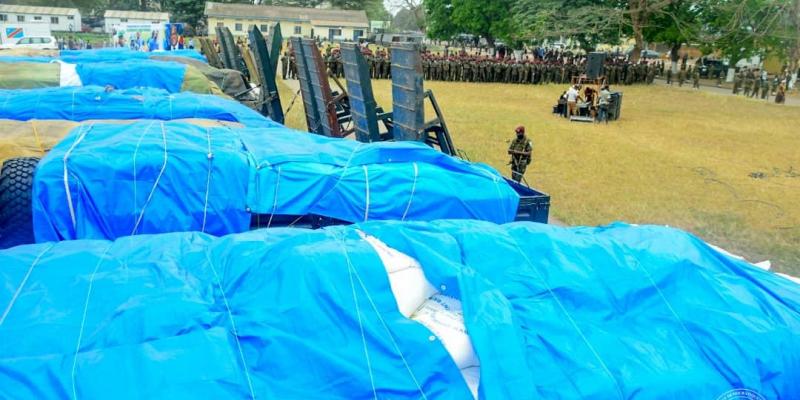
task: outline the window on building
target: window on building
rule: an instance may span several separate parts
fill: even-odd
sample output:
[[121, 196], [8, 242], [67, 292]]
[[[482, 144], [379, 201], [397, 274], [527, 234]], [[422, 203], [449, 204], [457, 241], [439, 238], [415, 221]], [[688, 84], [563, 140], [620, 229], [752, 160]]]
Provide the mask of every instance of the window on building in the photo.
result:
[[74, 20], [74, 16], [71, 15], [66, 17], [68, 18], [66, 19], [70, 20]]
[[331, 40], [337, 37], [341, 37], [342, 34], [342, 30], [337, 28], [333, 28], [329, 29], [329, 35], [328, 39]]
[[364, 31], [362, 30], [354, 30], [353, 33], [353, 40], [356, 41], [360, 38], [364, 36]]
[[265, 24], [261, 24], [260, 26], [260, 30], [263, 32], [267, 32], [269, 29], [269, 25]]
[[294, 34], [299, 35], [303, 34], [302, 33], [302, 26], [298, 25], [297, 24], [294, 28]]
[[217, 22], [216, 26], [222, 28], [220, 27], [224, 27], [224, 23], [222, 22]]
[[238, 31], [242, 31], [242, 24], [240, 23], [236, 23], [235, 26], [235, 30]]
[[128, 18], [120, 18], [120, 22], [128, 22]]
[[23, 15], [18, 15], [17, 17], [17, 21], [20, 22], [24, 22], [25, 20], [25, 16]]
[[36, 21], [38, 21], [42, 20], [42, 17], [40, 16], [35, 16], [32, 18]]
[[8, 16], [5, 14], [0, 14], [0, 21], [6, 21], [8, 20]]
[[59, 17], [51, 17], [50, 20], [51, 23], [54, 24], [59, 24]]

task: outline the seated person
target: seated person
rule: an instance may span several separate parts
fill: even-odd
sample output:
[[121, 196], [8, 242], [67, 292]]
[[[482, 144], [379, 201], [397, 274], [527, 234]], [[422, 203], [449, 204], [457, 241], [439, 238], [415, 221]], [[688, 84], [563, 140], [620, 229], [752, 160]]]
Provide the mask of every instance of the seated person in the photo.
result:
[[559, 97], [557, 104], [554, 108], [554, 113], [560, 114], [561, 116], [566, 117], [567, 112], [567, 108], [566, 91], [564, 91]]

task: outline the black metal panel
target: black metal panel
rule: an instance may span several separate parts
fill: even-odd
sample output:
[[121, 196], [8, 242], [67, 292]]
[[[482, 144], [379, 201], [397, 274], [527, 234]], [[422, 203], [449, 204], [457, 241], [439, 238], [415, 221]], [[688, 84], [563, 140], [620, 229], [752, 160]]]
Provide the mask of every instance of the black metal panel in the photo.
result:
[[275, 75], [277, 74], [278, 61], [280, 58], [280, 53], [282, 48], [282, 44], [283, 40], [279, 21], [270, 28], [269, 41], [270, 46], [269, 49], [269, 55], [271, 58], [271, 62], [272, 74]]
[[421, 58], [417, 45], [404, 44], [391, 47], [393, 114], [393, 140], [405, 140], [418, 141], [424, 139], [422, 132], [424, 125], [424, 103], [423, 80]]
[[214, 45], [209, 38], [200, 38], [199, 41], [201, 48], [202, 53], [205, 55], [209, 63], [212, 67], [219, 68], [225, 68], [218, 54]]
[[297, 76], [299, 83], [305, 109], [306, 118], [308, 131], [312, 133], [320, 133], [320, 125], [318, 121], [318, 112], [316, 108], [316, 103], [312, 87], [310, 83], [309, 71], [305, 63], [305, 58], [301, 38], [293, 37], [291, 41], [297, 67]]
[[253, 24], [248, 31], [250, 48], [255, 57], [255, 62], [261, 84], [261, 103], [260, 110], [262, 114], [269, 116], [272, 120], [282, 124], [284, 123], [284, 115], [281, 104], [276, 82], [275, 71], [272, 67], [272, 64], [263, 35], [257, 27]]
[[225, 27], [216, 27], [217, 39], [220, 46], [220, 52], [223, 65], [226, 69], [231, 69], [240, 70], [237, 59], [238, 50], [229, 28]]
[[309, 80], [315, 101], [318, 118], [318, 122], [320, 126], [317, 132], [326, 136], [333, 137], [342, 137], [335, 102], [331, 90], [326, 68], [316, 43], [313, 39], [303, 39], [302, 44], [305, 61], [305, 65], [308, 71]]
[[381, 141], [378, 125], [377, 105], [371, 83], [368, 66], [361, 52], [360, 46], [355, 43], [342, 43], [341, 49], [350, 105], [350, 111], [355, 130], [357, 140], [363, 142]]

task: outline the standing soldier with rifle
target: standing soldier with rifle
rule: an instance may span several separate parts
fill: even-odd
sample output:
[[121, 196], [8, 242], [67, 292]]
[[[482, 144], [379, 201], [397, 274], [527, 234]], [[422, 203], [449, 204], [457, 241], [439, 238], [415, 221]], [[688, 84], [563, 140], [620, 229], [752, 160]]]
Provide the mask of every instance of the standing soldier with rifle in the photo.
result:
[[516, 138], [512, 141], [507, 153], [512, 157], [510, 163], [512, 171], [512, 179], [517, 182], [521, 181], [527, 167], [530, 163], [532, 158], [532, 143], [525, 135], [525, 130], [524, 126], [518, 126], [515, 130]]

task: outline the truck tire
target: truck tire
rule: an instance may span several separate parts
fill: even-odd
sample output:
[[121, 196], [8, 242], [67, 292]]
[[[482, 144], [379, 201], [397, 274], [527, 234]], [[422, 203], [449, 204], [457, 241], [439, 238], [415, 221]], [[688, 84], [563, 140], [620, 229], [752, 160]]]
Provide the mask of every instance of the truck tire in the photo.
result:
[[32, 218], [32, 186], [35, 169], [40, 158], [30, 157], [16, 158], [5, 161], [0, 169], [0, 249], [34, 242]]

